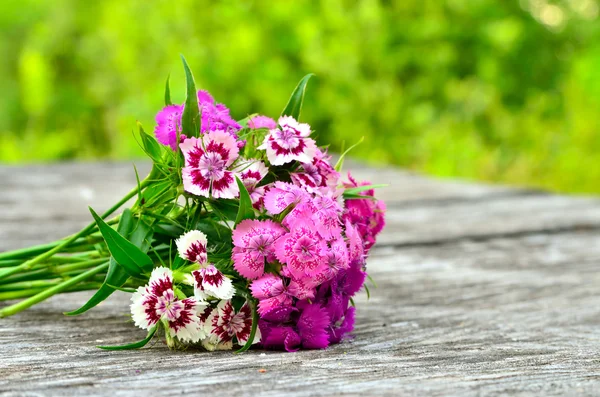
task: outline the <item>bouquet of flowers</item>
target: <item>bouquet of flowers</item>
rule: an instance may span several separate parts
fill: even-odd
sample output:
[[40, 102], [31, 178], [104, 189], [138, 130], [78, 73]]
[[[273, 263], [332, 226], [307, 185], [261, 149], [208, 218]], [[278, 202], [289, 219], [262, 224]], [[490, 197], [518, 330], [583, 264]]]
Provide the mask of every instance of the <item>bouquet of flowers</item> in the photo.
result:
[[[366, 257], [384, 223], [384, 203], [374, 198], [374, 185], [351, 178], [343, 183], [340, 172], [344, 156], [332, 167], [330, 155], [311, 138], [311, 126], [298, 121], [309, 74], [299, 82], [278, 120], [255, 114], [235, 122], [226, 106], [216, 102], [207, 91], [197, 91], [191, 71], [182, 56], [188, 94], [184, 105], [171, 104], [168, 78], [165, 93], [165, 107], [157, 114], [154, 138], [139, 127], [140, 145], [153, 162], [152, 172], [129, 193], [102, 215], [89, 208], [95, 221], [77, 233], [55, 242], [0, 254], [0, 300], [25, 299], [0, 310], [0, 318], [13, 315], [58, 293], [94, 289], [98, 290], [81, 308], [65, 314], [79, 315], [93, 308], [117, 290], [131, 293], [131, 313], [135, 325], [149, 332], [144, 340], [123, 346], [100, 346], [106, 349], [142, 348], [158, 332], [163, 333], [170, 348], [201, 346], [208, 350], [231, 349], [236, 344], [242, 352], [257, 342], [267, 349], [321, 349], [343, 340], [353, 328], [355, 313], [353, 296], [366, 285]], [[134, 198], [133, 206], [113, 215]]]

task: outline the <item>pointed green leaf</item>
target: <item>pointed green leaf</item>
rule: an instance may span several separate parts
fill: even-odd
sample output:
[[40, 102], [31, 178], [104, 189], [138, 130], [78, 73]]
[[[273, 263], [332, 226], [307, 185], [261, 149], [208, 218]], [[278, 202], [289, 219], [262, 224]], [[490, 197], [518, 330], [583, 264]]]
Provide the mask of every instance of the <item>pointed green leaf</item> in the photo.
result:
[[110, 252], [118, 264], [122, 266], [129, 275], [137, 277], [145, 271], [151, 270], [153, 266], [153, 262], [150, 257], [135, 245], [126, 239], [102, 220], [90, 206], [90, 211], [95, 219], [100, 231], [106, 242]]
[[187, 94], [182, 119], [182, 132], [189, 137], [195, 137], [199, 136], [200, 128], [200, 115], [196, 88], [193, 75], [183, 55], [181, 57], [185, 72], [186, 80]]
[[341, 172], [343, 165], [345, 157], [350, 151], [359, 145], [364, 141], [364, 137], [361, 137], [361, 138], [358, 142], [351, 146], [346, 150], [344, 151], [336, 163], [334, 168], [337, 172]]
[[156, 139], [145, 132], [140, 122], [138, 122], [138, 129], [144, 150], [152, 160], [156, 163], [161, 161], [163, 151], [163, 147], [160, 145]]
[[291, 116], [298, 120], [299, 120], [305, 92], [308, 81], [314, 74], [311, 73], [303, 77], [298, 84], [294, 90], [288, 102], [281, 115], [284, 116]]
[[136, 349], [144, 347], [153, 337], [156, 333], [157, 327], [155, 326], [150, 329], [147, 336], [144, 340], [124, 345], [116, 346], [97, 346], [98, 348], [106, 350], [125, 350]]
[[[78, 309], [74, 311], [63, 313], [68, 316], [73, 316], [81, 314], [96, 306], [110, 296], [115, 290], [114, 286], [121, 286], [128, 280], [129, 276], [121, 266], [120, 267], [112, 256], [110, 259], [108, 270], [103, 284], [89, 300], [82, 306]], [[120, 235], [128, 235], [133, 227], [133, 217], [132, 212], [127, 208], [121, 215], [117, 231]]]
[[374, 184], [372, 185], [368, 185], [355, 187], [346, 189], [343, 193], [344, 197], [349, 196], [353, 196], [365, 191], [378, 188], [386, 187], [389, 185], [385, 184]]
[[236, 176], [236, 181], [239, 188], [240, 193], [239, 206], [237, 215], [235, 221], [235, 225], [246, 219], [253, 219], [255, 215], [250, 196], [246, 188], [241, 180]]
[[170, 84], [169, 86], [170, 75], [169, 75], [166, 80], [165, 88], [165, 92], [164, 96], [165, 106], [173, 105], [172, 104], [170, 93]]

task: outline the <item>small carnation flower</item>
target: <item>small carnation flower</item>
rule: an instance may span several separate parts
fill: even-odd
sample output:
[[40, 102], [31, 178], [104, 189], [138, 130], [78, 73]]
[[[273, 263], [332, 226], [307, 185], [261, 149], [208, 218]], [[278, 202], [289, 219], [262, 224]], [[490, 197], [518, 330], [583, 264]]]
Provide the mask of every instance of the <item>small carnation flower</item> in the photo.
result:
[[310, 197], [306, 191], [299, 187], [288, 183], [280, 182], [275, 182], [273, 186], [270, 187], [264, 198], [265, 207], [270, 215], [277, 215], [283, 212], [289, 206], [293, 204], [297, 205], [309, 200]]
[[[236, 312], [230, 300], [223, 300], [212, 311], [205, 322], [204, 326], [207, 337], [203, 342], [203, 346], [209, 350], [224, 349], [231, 349], [234, 336], [238, 345], [244, 345], [248, 340], [250, 336], [252, 325], [252, 312], [249, 305], [245, 303], [236, 314]], [[253, 342], [254, 343], [260, 342], [260, 331], [257, 329]]]
[[280, 238], [275, 245], [275, 252], [278, 260], [282, 263], [287, 264], [287, 269], [294, 278], [301, 279], [307, 277], [314, 277], [327, 270], [327, 264], [322, 255], [327, 247], [326, 243], [313, 228], [308, 224], [297, 224], [291, 232]]
[[232, 254], [235, 269], [243, 276], [249, 279], [255, 279], [261, 276], [264, 272], [265, 262], [271, 262], [275, 260], [275, 243], [286, 231], [278, 224], [269, 220], [262, 221], [254, 220], [245, 220], [237, 225], [232, 235], [234, 248]]
[[305, 187], [308, 190], [312, 192], [322, 189], [330, 193], [335, 193], [338, 185], [340, 184], [340, 175], [330, 164], [331, 157], [317, 148], [314, 160], [310, 163], [302, 163], [298, 170], [290, 174], [294, 184]]
[[228, 169], [238, 157], [239, 151], [235, 138], [223, 131], [219, 130], [207, 133], [201, 139], [193, 138], [188, 139], [180, 145], [185, 158], [185, 166], [182, 171], [184, 188], [187, 192], [199, 196], [218, 198], [234, 198], [239, 195], [239, 189], [233, 172]]
[[293, 301], [293, 297], [287, 293], [287, 290], [283, 283], [283, 280], [279, 276], [272, 274], [266, 274], [252, 282], [250, 289], [253, 296], [259, 300], [258, 313], [263, 316], [277, 308], [288, 307], [292, 305]]
[[308, 138], [311, 132], [309, 124], [297, 122], [292, 116], [283, 116], [279, 118], [279, 128], [274, 128], [270, 130], [263, 143], [259, 148], [266, 150], [267, 158], [272, 165], [282, 165], [295, 160], [305, 163], [311, 163], [316, 153], [317, 148], [314, 139]]
[[199, 264], [203, 264], [207, 262], [207, 237], [203, 232], [196, 230], [192, 230], [180, 236], [176, 241], [176, 244], [179, 255], [182, 259]]
[[173, 151], [177, 150], [177, 136], [178, 132], [181, 132], [181, 119], [183, 111], [183, 105], [168, 105], [161, 110], [156, 116], [157, 125], [154, 132], [156, 137], [159, 142], [165, 145], [170, 146]]
[[230, 278], [226, 277], [223, 273], [218, 270], [214, 265], [211, 264], [207, 266], [192, 272], [187, 281], [194, 286], [194, 294], [197, 299], [202, 300], [206, 300], [210, 297], [214, 297], [220, 299], [229, 299], [233, 297], [235, 293], [235, 289]]
[[273, 129], [277, 128], [277, 124], [273, 119], [266, 116], [261, 115], [257, 115], [252, 118], [248, 121], [248, 127], [254, 129], [258, 129], [262, 128]]
[[142, 329], [149, 329], [154, 326], [160, 321], [164, 323], [171, 336], [175, 336], [182, 341], [197, 342], [204, 337], [204, 333], [200, 326], [200, 320], [198, 313], [207, 305], [193, 298], [188, 298], [181, 300], [175, 295], [173, 288], [173, 275], [170, 269], [163, 267], [153, 269], [148, 285], [139, 288], [132, 296], [131, 312], [135, 324]]
[[264, 197], [266, 190], [264, 186], [257, 186], [260, 181], [268, 174], [268, 169], [262, 161], [254, 159], [248, 159], [248, 160], [241, 162], [236, 168], [237, 173], [249, 194], [254, 208], [259, 209], [264, 205]]
[[211, 94], [203, 90], [198, 90], [198, 103], [201, 114], [201, 132], [204, 133], [212, 131], [221, 130], [226, 132], [231, 135], [237, 140], [236, 132], [242, 128], [231, 116], [228, 108], [224, 104], [216, 103]]

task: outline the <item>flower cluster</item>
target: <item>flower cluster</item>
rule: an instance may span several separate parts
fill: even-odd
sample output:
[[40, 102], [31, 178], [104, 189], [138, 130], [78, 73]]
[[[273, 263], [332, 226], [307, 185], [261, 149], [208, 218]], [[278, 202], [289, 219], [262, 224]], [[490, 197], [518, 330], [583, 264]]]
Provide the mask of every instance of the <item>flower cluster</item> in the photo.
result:
[[[321, 349], [341, 341], [353, 329], [355, 314], [352, 298], [363, 286], [366, 276], [365, 258], [384, 224], [384, 203], [376, 200], [368, 182], [359, 183], [348, 174], [348, 182], [343, 182], [340, 173], [330, 164], [331, 158], [311, 137], [311, 127], [289, 116], [282, 116], [276, 121], [265, 116], [254, 116], [248, 120], [245, 128], [231, 119], [228, 108], [216, 103], [207, 92], [199, 91], [198, 96], [203, 118], [199, 137], [186, 137], [181, 129], [182, 106], [168, 105], [157, 116], [156, 138], [162, 143], [181, 153], [184, 159], [181, 176], [186, 197], [217, 209], [219, 200], [241, 198], [239, 180], [250, 197], [252, 215], [232, 225], [224, 219], [221, 224], [231, 228], [230, 259], [217, 266], [209, 261], [210, 242], [202, 231], [189, 230], [175, 241], [180, 258], [194, 265], [184, 273], [160, 267], [154, 270], [147, 286], [140, 287], [133, 297], [132, 311], [136, 324], [147, 329], [160, 321], [179, 342], [199, 343], [209, 350], [231, 348], [232, 344], [244, 345], [250, 337], [254, 309], [259, 320], [252, 340], [269, 349]], [[254, 158], [244, 158], [246, 143], [235, 134], [240, 132], [261, 137], [251, 152]], [[344, 189], [364, 187], [356, 197], [344, 198]], [[188, 297], [184, 288], [174, 286], [176, 278], [182, 278], [182, 286], [192, 286], [193, 294]]]
[[[183, 58], [187, 88], [185, 104], [171, 104], [169, 83], [165, 89], [165, 107], [158, 113], [153, 138], [139, 126], [140, 145], [153, 162], [150, 174], [108, 211], [101, 216], [90, 209], [95, 221], [73, 235], [48, 245], [47, 251], [36, 247], [25, 256], [21, 249], [4, 255], [11, 263], [0, 274], [3, 283], [21, 279], [21, 275], [37, 280], [30, 270], [32, 265], [56, 267], [55, 263], [73, 263], [66, 272], [69, 277], [48, 285], [51, 293], [35, 291], [35, 304], [59, 291], [93, 289], [100, 277], [105, 280], [87, 303], [68, 315], [81, 314], [97, 305], [117, 290], [132, 292], [130, 307], [134, 323], [149, 333], [142, 341], [120, 346], [101, 346], [107, 349], [129, 349], [144, 346], [158, 333], [163, 333], [170, 348], [196, 346], [211, 350], [230, 349], [237, 345], [243, 351], [258, 343], [264, 348], [292, 351], [300, 349], [322, 349], [341, 341], [353, 330], [355, 318], [354, 296], [365, 286], [367, 256], [384, 224], [384, 203], [374, 198], [374, 184], [356, 181], [349, 173], [346, 181], [340, 173], [343, 156], [334, 167], [327, 150], [317, 145], [310, 125], [298, 120], [309, 75], [301, 79], [278, 120], [256, 113], [236, 122], [227, 106], [216, 102], [208, 92], [196, 90], [191, 70]], [[15, 304], [0, 310], [0, 317], [14, 314], [33, 304], [29, 297], [27, 302]], [[32, 290], [23, 291], [16, 284], [8, 288], [28, 297]], [[136, 197], [134, 204], [117, 215], [116, 211]], [[47, 274], [43, 272], [38, 275], [47, 284]], [[97, 240], [98, 233], [102, 235], [104, 243]]]

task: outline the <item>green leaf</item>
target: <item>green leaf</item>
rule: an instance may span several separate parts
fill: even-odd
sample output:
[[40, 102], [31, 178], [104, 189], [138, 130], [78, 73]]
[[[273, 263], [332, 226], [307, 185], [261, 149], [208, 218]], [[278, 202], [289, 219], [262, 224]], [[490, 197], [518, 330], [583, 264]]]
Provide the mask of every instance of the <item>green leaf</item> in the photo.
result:
[[303, 77], [298, 84], [294, 90], [288, 102], [281, 115], [284, 116], [291, 116], [298, 120], [299, 120], [305, 92], [308, 81], [314, 74], [311, 73]]
[[209, 201], [209, 203], [211, 208], [217, 216], [221, 218], [221, 220], [235, 221], [237, 219], [237, 215], [239, 211], [239, 201], [232, 199], [213, 199]]
[[136, 349], [141, 348], [148, 344], [148, 342], [152, 339], [156, 332], [157, 328], [156, 326], [149, 329], [147, 337], [143, 340], [125, 345], [115, 346], [97, 346], [98, 348], [106, 350], [125, 350]]
[[344, 160], [346, 155], [353, 149], [359, 145], [364, 141], [364, 137], [361, 137], [361, 138], [358, 142], [351, 146], [346, 150], [344, 151], [336, 163], [334, 168], [337, 172], [341, 172], [343, 165]]
[[371, 185], [368, 185], [355, 187], [346, 189], [343, 194], [344, 197], [348, 197], [357, 195], [362, 192], [369, 190], [379, 188], [386, 187], [389, 185], [385, 184], [375, 184]]
[[[113, 257], [110, 257], [108, 270], [103, 284], [89, 300], [82, 306], [78, 309], [70, 312], [63, 313], [68, 316], [73, 316], [81, 314], [96, 306], [110, 296], [115, 290], [114, 286], [122, 286], [129, 278], [129, 274], [120, 266], [117, 263]], [[133, 217], [132, 212], [128, 209], [126, 209], [121, 216], [117, 230], [120, 235], [128, 235], [133, 227]]]
[[160, 145], [156, 139], [145, 132], [141, 124], [138, 121], [138, 129], [144, 150], [151, 159], [156, 163], [161, 161], [163, 151], [163, 147]]
[[181, 55], [186, 77], [187, 94], [182, 119], [182, 132], [186, 134], [189, 137], [198, 137], [200, 132], [200, 115], [196, 88], [193, 75], [183, 55]]
[[169, 86], [170, 75], [169, 75], [166, 80], [165, 87], [165, 92], [164, 96], [165, 106], [173, 105], [172, 104], [170, 93], [170, 84]]
[[123, 267], [127, 273], [136, 278], [145, 271], [151, 270], [153, 266], [153, 262], [150, 257], [134, 244], [126, 239], [102, 220], [98, 214], [90, 207], [90, 211], [95, 219], [101, 233], [105, 240], [111, 254], [119, 265]]
[[237, 215], [235, 219], [235, 225], [246, 219], [253, 219], [255, 215], [250, 196], [246, 188], [241, 180], [236, 176], [236, 181], [239, 188], [240, 192], [239, 206]]
[[255, 304], [253, 304], [252, 307], [253, 314], [252, 319], [252, 325], [250, 335], [247, 341], [243, 347], [236, 351], [236, 353], [241, 353], [246, 351], [252, 346], [255, 336], [258, 324], [258, 316], [257, 309]]

